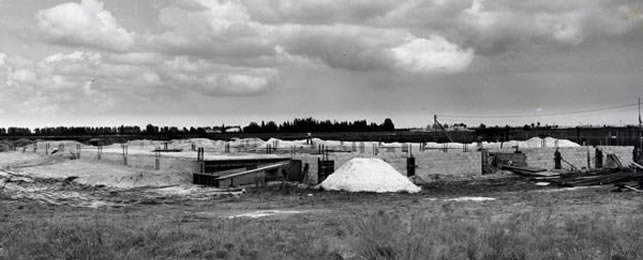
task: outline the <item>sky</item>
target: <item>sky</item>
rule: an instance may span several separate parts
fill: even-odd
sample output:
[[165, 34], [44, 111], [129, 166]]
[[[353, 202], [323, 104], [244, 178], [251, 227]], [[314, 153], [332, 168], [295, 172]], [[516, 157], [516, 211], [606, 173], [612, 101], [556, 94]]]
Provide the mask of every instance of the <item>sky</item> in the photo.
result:
[[143, 126], [148, 123], [179, 126], [246, 125], [251, 121], [273, 120], [277, 122], [305, 117], [335, 120], [366, 120], [380, 122], [389, 117], [399, 127], [423, 127], [432, 123], [435, 113], [443, 123], [457, 123], [497, 125], [521, 125], [533, 122], [562, 125], [615, 125], [638, 124], [637, 98], [643, 96], [643, 2], [628, 0], [522, 0], [285, 0], [275, 1], [253, 0], [112, 0], [106, 1], [0, 0], [0, 126], [40, 127], [66, 125], [89, 126], [130, 124]]

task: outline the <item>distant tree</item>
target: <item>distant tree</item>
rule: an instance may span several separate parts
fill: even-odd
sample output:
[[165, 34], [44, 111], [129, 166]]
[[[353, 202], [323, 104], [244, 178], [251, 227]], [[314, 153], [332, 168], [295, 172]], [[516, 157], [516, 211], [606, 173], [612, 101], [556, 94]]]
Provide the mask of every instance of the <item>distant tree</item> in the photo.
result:
[[30, 129], [28, 128], [10, 127], [9, 129], [8, 127], [7, 134], [10, 135], [30, 135], [31, 133]]
[[395, 129], [395, 127], [391, 119], [390, 118], [386, 118], [381, 126], [382, 130], [387, 131], [394, 131]]
[[244, 133], [259, 133], [261, 129], [261, 127], [255, 122], [251, 122], [250, 124], [242, 129]]
[[156, 134], [158, 131], [158, 127], [155, 126], [151, 124], [148, 124], [146, 127], [145, 133], [148, 134]]

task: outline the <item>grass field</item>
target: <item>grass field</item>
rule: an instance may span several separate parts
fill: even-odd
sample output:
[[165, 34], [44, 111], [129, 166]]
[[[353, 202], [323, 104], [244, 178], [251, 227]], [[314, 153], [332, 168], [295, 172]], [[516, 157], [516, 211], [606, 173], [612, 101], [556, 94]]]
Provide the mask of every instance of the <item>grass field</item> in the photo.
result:
[[[643, 203], [640, 194], [611, 192], [609, 188], [570, 190], [541, 189], [517, 179], [435, 183], [419, 194], [357, 194], [276, 187], [252, 191], [239, 197], [223, 197], [206, 200], [169, 200], [150, 201], [119, 207], [93, 209], [62, 206], [52, 206], [26, 200], [0, 199], [0, 258], [5, 259], [643, 259]], [[466, 201], [460, 202], [446, 200], [463, 196], [487, 196], [497, 200], [484, 202]], [[271, 212], [276, 214], [262, 217], [235, 217], [241, 213]]]

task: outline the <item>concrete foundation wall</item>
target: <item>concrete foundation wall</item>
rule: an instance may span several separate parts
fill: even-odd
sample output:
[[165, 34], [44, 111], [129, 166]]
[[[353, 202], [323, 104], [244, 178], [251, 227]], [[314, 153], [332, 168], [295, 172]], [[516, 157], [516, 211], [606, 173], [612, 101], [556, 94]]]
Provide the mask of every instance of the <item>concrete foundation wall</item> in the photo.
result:
[[[481, 152], [473, 152], [451, 151], [447, 152], [435, 151], [424, 151], [422, 152], [414, 152], [416, 168], [416, 175], [423, 179], [431, 175], [439, 174], [444, 175], [473, 176], [482, 175], [481, 162]], [[379, 158], [393, 166], [396, 170], [405, 175], [407, 174], [407, 169], [406, 160], [408, 157], [408, 153], [398, 151], [394, 152], [380, 152], [375, 155], [372, 153], [334, 153], [329, 155], [329, 159], [335, 161], [335, 169], [340, 167], [349, 160], [359, 157], [372, 158]], [[309, 164], [309, 172], [305, 182], [312, 183], [317, 183], [317, 160], [322, 157], [318, 155], [302, 154], [294, 154], [293, 159], [302, 160], [303, 164]]]
[[[188, 171], [193, 172], [197, 171], [196, 164], [193, 160], [180, 158], [164, 157], [159, 157], [159, 170], [169, 170]], [[98, 159], [98, 153], [91, 151], [81, 151], [80, 160], [118, 165], [123, 165], [123, 158], [122, 154], [106, 153], [101, 154], [100, 159]], [[143, 169], [154, 170], [156, 158], [154, 156], [144, 155], [135, 155], [129, 154], [127, 157], [127, 167], [139, 168]]]
[[[586, 146], [582, 147], [569, 147], [559, 148], [562, 158], [580, 169], [585, 168], [595, 168], [595, 147]], [[527, 165], [533, 167], [538, 167], [546, 169], [554, 169], [554, 155], [556, 148], [550, 147], [545, 148], [540, 148], [520, 149], [526, 156], [527, 160], [526, 161]], [[620, 160], [624, 166], [631, 165], [632, 159], [633, 146], [599, 146], [597, 147], [603, 151], [603, 166], [606, 162], [607, 154], [615, 154]], [[500, 151], [505, 152], [513, 152], [515, 149], [505, 149], [501, 150], [493, 150], [490, 152], [496, 152]], [[561, 166], [565, 169], [570, 169], [571, 167], [567, 164], [563, 162]], [[588, 166], [588, 151], [590, 159]]]

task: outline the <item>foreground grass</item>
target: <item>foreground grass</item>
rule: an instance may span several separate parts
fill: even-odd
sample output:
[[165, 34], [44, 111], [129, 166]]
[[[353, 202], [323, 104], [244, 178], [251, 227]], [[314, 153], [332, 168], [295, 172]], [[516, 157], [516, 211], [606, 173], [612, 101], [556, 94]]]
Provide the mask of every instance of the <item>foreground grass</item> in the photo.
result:
[[284, 218], [249, 219], [201, 218], [190, 215], [175, 215], [160, 221], [146, 216], [127, 213], [109, 214], [99, 211], [87, 214], [84, 218], [56, 217], [44, 219], [30, 218], [3, 225], [0, 234], [0, 258], [9, 259], [643, 259], [643, 219], [640, 214], [616, 217], [602, 214], [565, 216], [539, 210], [499, 217], [492, 211], [478, 211], [464, 215], [457, 212], [452, 204], [444, 204], [440, 213], [428, 215], [424, 212], [387, 213], [382, 211], [369, 214], [296, 215]]

